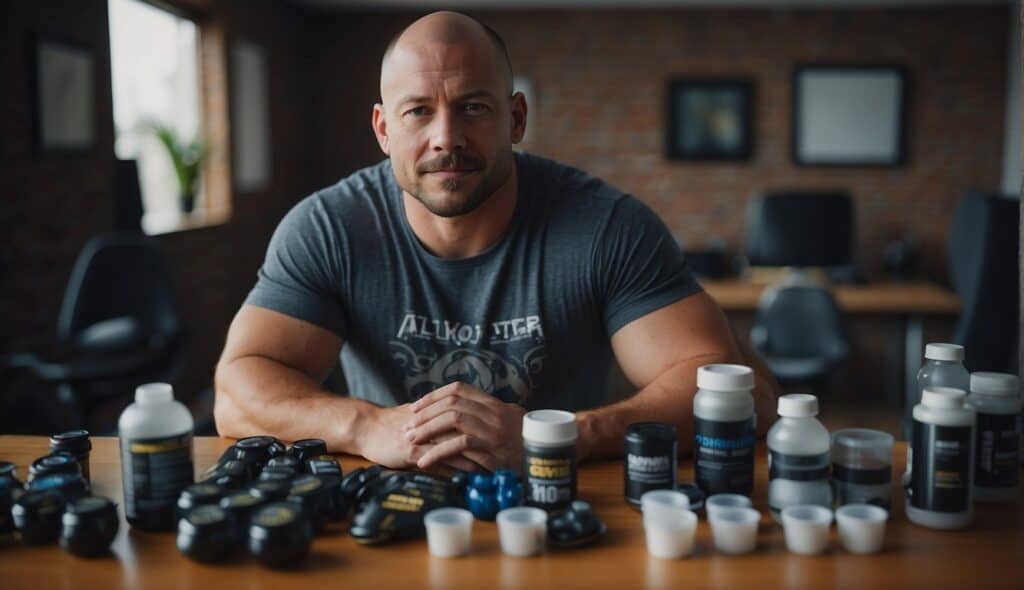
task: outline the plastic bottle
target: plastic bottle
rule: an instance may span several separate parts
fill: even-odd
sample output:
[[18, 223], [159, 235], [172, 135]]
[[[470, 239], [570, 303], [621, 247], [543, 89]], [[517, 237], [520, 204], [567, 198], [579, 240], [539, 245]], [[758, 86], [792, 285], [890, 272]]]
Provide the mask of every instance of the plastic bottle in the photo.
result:
[[780, 417], [768, 432], [767, 441], [769, 452], [769, 508], [777, 521], [783, 508], [794, 505], [811, 504], [832, 508], [832, 494], [829, 480], [830, 450], [830, 436], [828, 431], [815, 417], [818, 413], [818, 401], [815, 396], [807, 394], [790, 394], [781, 396], [778, 401], [778, 413]]
[[575, 413], [557, 410], [535, 410], [524, 415], [522, 429], [524, 457], [525, 501], [527, 505], [550, 511], [566, 508], [576, 499], [577, 487], [576, 453], [577, 427]]
[[714, 364], [699, 367], [697, 373], [698, 390], [694, 400], [695, 472], [696, 483], [707, 496], [720, 493], [737, 493], [749, 496], [752, 492], [754, 478], [755, 424], [754, 402], [751, 393], [754, 382], [752, 370], [747, 366], [728, 364]]
[[905, 415], [905, 435], [909, 438], [910, 434], [911, 418], [908, 414], [914, 406], [921, 402], [923, 389], [927, 387], [949, 387], [968, 391], [970, 382], [970, 375], [963, 363], [965, 351], [963, 346], [947, 343], [928, 343], [925, 348], [925, 361], [918, 373], [916, 395], [913, 400], [909, 400], [905, 407], [908, 415]]
[[919, 525], [940, 529], [955, 529], [967, 527], [973, 518], [972, 499], [972, 486], [974, 466], [975, 412], [965, 406], [965, 391], [953, 388], [929, 387], [922, 392], [922, 402], [914, 407], [910, 457], [910, 475], [906, 498], [906, 511], [908, 519]]
[[173, 530], [175, 526], [175, 505], [180, 492], [194, 481], [193, 454], [193, 419], [186, 406], [174, 400], [172, 386], [165, 383], [149, 383], [136, 388], [135, 402], [127, 407], [119, 418], [119, 427], [125, 512], [128, 522], [134, 527], [146, 530]]
[[975, 445], [974, 500], [981, 502], [1011, 502], [1017, 497], [1019, 477], [1019, 449], [1021, 433], [1018, 420], [1021, 404], [1018, 392], [1018, 378], [1010, 374], [987, 372], [974, 372], [970, 378], [970, 392], [966, 404], [977, 412], [977, 421]]

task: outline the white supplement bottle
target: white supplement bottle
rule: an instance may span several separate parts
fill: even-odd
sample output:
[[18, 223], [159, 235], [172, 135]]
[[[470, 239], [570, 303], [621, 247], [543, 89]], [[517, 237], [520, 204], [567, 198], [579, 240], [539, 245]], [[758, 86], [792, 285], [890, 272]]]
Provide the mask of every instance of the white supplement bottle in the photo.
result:
[[965, 391], [953, 388], [931, 387], [923, 390], [921, 403], [914, 407], [910, 457], [910, 476], [906, 494], [906, 512], [909, 520], [923, 526], [939, 529], [957, 529], [967, 527], [972, 521], [972, 486], [974, 466], [975, 412], [965, 406]]
[[172, 530], [176, 525], [174, 518], [175, 504], [182, 489], [194, 482], [193, 455], [193, 418], [186, 407], [174, 399], [172, 386], [165, 383], [151, 383], [137, 387], [135, 401], [124, 410], [118, 423], [120, 441], [125, 514], [131, 526], [146, 530]]
[[925, 361], [918, 373], [916, 395], [914, 399], [907, 400], [905, 420], [905, 435], [909, 438], [910, 434], [911, 418], [909, 414], [914, 406], [921, 402], [923, 390], [927, 387], [949, 387], [969, 391], [970, 374], [963, 364], [965, 353], [964, 347], [956, 344], [946, 343], [928, 343], [925, 348]]
[[967, 398], [967, 405], [976, 411], [977, 417], [975, 447], [974, 500], [980, 502], [1011, 502], [1017, 497], [1019, 477], [1019, 453], [1021, 432], [1018, 418], [1021, 407], [1017, 377], [1011, 374], [988, 372], [974, 372], [970, 378], [970, 394]]
[[578, 432], [575, 414], [567, 411], [545, 409], [528, 412], [524, 416], [522, 426], [524, 453], [523, 475], [524, 479], [524, 498], [526, 505], [552, 511], [564, 510], [576, 499], [577, 485], [576, 445]]
[[735, 493], [748, 496], [752, 493], [754, 480], [755, 424], [756, 419], [752, 391], [754, 383], [753, 371], [748, 367], [734, 364], [713, 364], [699, 367], [697, 373], [698, 390], [694, 398], [695, 474], [696, 483], [708, 497], [721, 493]]
[[815, 396], [807, 394], [787, 394], [778, 399], [778, 413], [780, 417], [768, 432], [767, 441], [769, 453], [769, 507], [774, 517], [779, 520], [781, 511], [788, 506], [810, 504], [818, 505], [832, 509], [832, 492], [829, 479], [830, 451], [830, 433], [816, 418], [818, 411], [818, 401]]

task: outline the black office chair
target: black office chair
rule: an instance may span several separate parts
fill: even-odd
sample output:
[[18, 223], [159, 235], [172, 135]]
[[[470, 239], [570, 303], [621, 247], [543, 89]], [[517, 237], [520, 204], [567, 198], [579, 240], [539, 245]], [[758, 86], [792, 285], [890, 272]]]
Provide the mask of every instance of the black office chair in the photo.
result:
[[849, 353], [849, 346], [842, 313], [830, 292], [818, 286], [802, 284], [783, 284], [766, 290], [760, 299], [751, 336], [752, 345], [779, 381], [784, 384], [797, 382], [816, 383], [826, 391], [832, 389]]
[[1018, 280], [1019, 238], [1019, 201], [969, 190], [960, 201], [955, 211], [948, 242], [952, 287], [962, 299], [962, 310], [951, 340], [965, 347], [965, 366], [971, 371], [1006, 371], [1016, 365], [1015, 353], [1018, 338], [1019, 294]]
[[165, 260], [155, 241], [140, 234], [116, 233], [94, 237], [87, 242], [75, 263], [58, 318], [55, 356], [45, 359], [34, 353], [16, 353], [7, 359], [6, 370], [26, 370], [42, 381], [57, 386], [59, 400], [69, 404], [73, 417], [63, 427], [74, 425], [88, 427], [98, 433], [114, 431], [115, 426], [109, 418], [105, 423], [94, 423], [93, 415], [98, 406], [120, 400], [121, 407], [129, 401], [137, 384], [154, 381], [171, 381], [180, 374], [184, 363], [182, 322], [174, 301]]

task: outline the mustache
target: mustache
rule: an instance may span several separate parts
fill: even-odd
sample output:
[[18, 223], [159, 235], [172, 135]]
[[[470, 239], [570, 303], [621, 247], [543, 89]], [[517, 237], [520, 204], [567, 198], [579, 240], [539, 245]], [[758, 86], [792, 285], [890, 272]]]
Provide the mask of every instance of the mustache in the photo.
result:
[[475, 170], [483, 168], [484, 164], [483, 160], [473, 155], [457, 153], [449, 153], [424, 162], [417, 166], [417, 172], [424, 173], [435, 172], [445, 170]]

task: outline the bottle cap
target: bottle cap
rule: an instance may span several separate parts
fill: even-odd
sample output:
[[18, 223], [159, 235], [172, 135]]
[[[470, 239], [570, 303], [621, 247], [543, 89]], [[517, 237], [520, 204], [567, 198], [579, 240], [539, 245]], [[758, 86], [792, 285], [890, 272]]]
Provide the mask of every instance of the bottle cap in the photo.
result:
[[754, 385], [753, 370], [746, 366], [735, 364], [712, 364], [699, 367], [697, 373], [697, 388], [715, 391], [732, 391], [751, 390]]
[[119, 528], [119, 520], [115, 505], [110, 499], [94, 496], [87, 496], [79, 499], [67, 505], [62, 518], [61, 546], [72, 553], [84, 557], [98, 556], [107, 552]]
[[778, 415], [784, 417], [800, 418], [817, 416], [819, 410], [817, 397], [809, 394], [787, 394], [779, 397], [778, 402]]
[[970, 374], [970, 389], [972, 393], [978, 393], [988, 395], [1008, 396], [1015, 397], [1019, 396], [1019, 384], [1017, 376], [1005, 373], [989, 372], [975, 372]]
[[925, 358], [930, 360], [962, 362], [964, 358], [964, 347], [960, 345], [948, 343], [928, 343], [925, 349]]
[[286, 499], [291, 488], [291, 480], [276, 480], [262, 480], [255, 483], [249, 488], [250, 493], [262, 499], [269, 501], [282, 501]]
[[136, 388], [135, 397], [135, 402], [148, 404], [153, 403], [167, 403], [173, 401], [173, 388], [170, 384], [164, 383], [149, 383], [141, 385]]
[[523, 419], [522, 434], [523, 438], [531, 442], [543, 444], [566, 444], [575, 443], [577, 436], [576, 418], [574, 413], [560, 410], [535, 410], [525, 414]]
[[26, 492], [15, 501], [11, 509], [11, 515], [15, 526], [21, 534], [23, 541], [29, 544], [41, 544], [56, 541], [60, 534], [61, 526], [61, 519], [66, 501], [59, 493], [53, 490], [40, 490]]
[[928, 387], [923, 390], [922, 395], [922, 403], [928, 407], [941, 408], [951, 408], [955, 409], [963, 407], [966, 394], [963, 390], [955, 388], [943, 387]]
[[89, 452], [92, 447], [88, 430], [74, 430], [54, 435], [50, 437], [49, 447], [51, 451], [65, 451], [76, 455]]
[[30, 491], [41, 491], [50, 490], [55, 491], [61, 494], [65, 501], [73, 500], [83, 496], [88, 492], [88, 484], [81, 474], [77, 473], [52, 473], [35, 478], [27, 484], [26, 489]]
[[63, 473], [81, 475], [81, 467], [74, 456], [65, 452], [55, 452], [37, 459], [29, 466], [29, 481], [45, 476]]
[[677, 432], [675, 427], [670, 424], [659, 422], [637, 422], [629, 425], [626, 432], [625, 437], [626, 441], [641, 443], [648, 441], [673, 442], [677, 441]]
[[281, 502], [267, 505], [257, 511], [252, 517], [249, 533], [249, 550], [262, 564], [273, 568], [293, 566], [308, 554], [313, 535], [311, 523], [302, 515], [302, 508], [297, 504], [289, 502]]
[[291, 448], [290, 454], [300, 461], [305, 461], [316, 456], [327, 454], [327, 447], [325, 441], [321, 439], [311, 438], [298, 440], [294, 442]]

